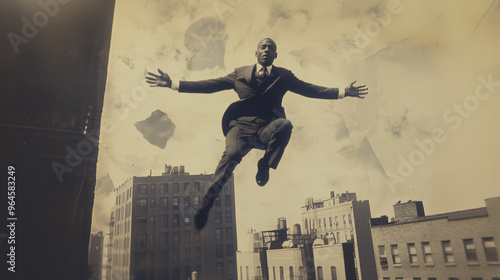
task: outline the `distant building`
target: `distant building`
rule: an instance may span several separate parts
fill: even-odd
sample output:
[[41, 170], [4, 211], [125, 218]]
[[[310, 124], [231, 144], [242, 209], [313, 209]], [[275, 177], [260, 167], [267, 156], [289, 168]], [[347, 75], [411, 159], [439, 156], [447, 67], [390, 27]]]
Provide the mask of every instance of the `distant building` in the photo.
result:
[[387, 216], [371, 219], [371, 226], [374, 248], [377, 258], [378, 279], [385, 280], [412, 279], [417, 280], [438, 280], [442, 279], [457, 280], [500, 280], [500, 261], [498, 255], [498, 246], [500, 238], [500, 197], [485, 199], [486, 207], [427, 216], [425, 215], [422, 201], [410, 201], [394, 205], [395, 219], [389, 223]]
[[194, 212], [201, 206], [203, 194], [213, 175], [191, 175], [185, 172], [183, 166], [177, 167], [166, 166], [162, 176], [135, 177], [118, 187], [115, 206], [113, 210], [113, 225], [111, 253], [111, 279], [150, 280], [166, 279], [181, 280], [190, 278], [193, 271], [197, 271], [197, 280], [225, 279], [229, 280], [237, 278], [235, 266], [237, 249], [233, 177], [225, 186], [210, 213], [208, 225], [200, 232], [195, 231], [193, 222]]
[[[348, 279], [371, 280], [377, 279], [376, 274], [376, 267], [371, 234], [370, 229], [370, 220], [371, 216], [370, 211], [369, 201], [358, 201], [355, 193], [348, 192], [336, 195], [332, 190], [329, 198], [318, 200], [309, 197], [302, 209], [302, 220], [305, 233], [325, 241], [322, 245], [319, 241], [315, 241], [315, 245], [321, 245], [321, 247], [314, 246], [314, 259], [316, 267], [316, 274], [323, 275], [323, 278], [317, 279]], [[336, 259], [337, 265], [329, 265], [328, 262], [320, 262], [320, 255], [329, 258], [334, 255], [343, 256], [346, 263], [342, 263], [341, 259]], [[354, 257], [355, 275], [350, 276], [350, 256]], [[348, 242], [350, 245], [337, 246]], [[353, 252], [348, 252], [349, 248], [352, 248]], [[339, 272], [344, 270], [347, 275], [343, 272], [339, 275]], [[338, 272], [336, 277], [334, 272]]]
[[284, 218], [280, 218], [276, 230], [253, 233], [253, 252], [238, 252], [239, 280], [280, 280], [284, 279], [313, 280], [337, 280], [376, 279], [376, 269], [370, 230], [370, 211], [368, 201], [357, 201], [355, 193], [346, 193], [336, 196], [331, 191], [331, 198], [320, 200], [306, 199], [306, 205], [302, 207], [302, 218], [305, 230], [303, 235], [299, 224], [295, 224], [290, 234]]
[[102, 280], [102, 274], [103, 252], [103, 244], [104, 238], [102, 230], [96, 234], [92, 234], [90, 238], [89, 247], [89, 255], [88, 259], [89, 271], [91, 272], [91, 276], [89, 280]]

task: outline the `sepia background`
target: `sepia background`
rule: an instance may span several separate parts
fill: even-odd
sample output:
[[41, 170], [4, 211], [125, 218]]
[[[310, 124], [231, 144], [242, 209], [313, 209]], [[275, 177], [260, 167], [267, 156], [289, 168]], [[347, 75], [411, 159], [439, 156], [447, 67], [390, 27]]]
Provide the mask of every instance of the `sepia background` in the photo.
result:
[[[409, 0], [333, 1], [252, 1], [248, 0], [178, 1], [139, 0], [116, 2], [114, 15], [102, 123], [92, 226], [92, 233], [107, 231], [115, 188], [133, 176], [161, 175], [165, 165], [183, 165], [190, 174], [213, 173], [224, 149], [224, 139], [220, 123], [223, 112], [238, 97], [233, 90], [208, 95], [181, 93], [165, 88], [151, 88], [144, 82], [146, 73], [160, 68], [176, 80], [199, 80], [224, 76], [237, 67], [256, 63], [254, 53], [258, 42], [265, 37], [273, 38], [279, 47], [274, 65], [289, 69], [302, 80], [323, 86], [344, 88], [352, 81], [369, 86], [369, 93], [365, 99], [320, 100], [310, 99], [289, 92], [282, 101], [288, 117], [294, 125], [292, 137], [278, 170], [272, 170], [270, 182], [263, 189], [254, 182], [258, 160], [263, 152], [255, 149], [245, 157], [235, 172], [236, 212], [239, 250], [248, 250], [246, 233], [252, 228], [259, 230], [274, 228], [278, 217], [286, 217], [289, 225], [300, 223], [300, 209], [307, 197], [326, 198], [330, 192], [356, 192], [358, 199], [370, 201], [372, 218], [383, 215], [393, 216], [392, 205], [399, 201], [422, 200], [428, 215], [485, 206], [483, 199], [500, 195], [499, 107], [500, 103], [500, 1], [413, 1]], [[145, 136], [135, 124], [145, 120], [154, 113], [161, 116], [165, 131], [150, 126]]]

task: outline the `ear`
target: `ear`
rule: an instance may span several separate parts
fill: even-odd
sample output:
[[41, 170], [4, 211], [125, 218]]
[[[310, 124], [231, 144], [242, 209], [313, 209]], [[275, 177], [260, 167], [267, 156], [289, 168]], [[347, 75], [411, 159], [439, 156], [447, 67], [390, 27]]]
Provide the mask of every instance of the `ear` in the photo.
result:
[[259, 52], [255, 51], [255, 57], [258, 57], [258, 53]]
[[275, 60], [278, 56], [278, 53], [275, 53]]

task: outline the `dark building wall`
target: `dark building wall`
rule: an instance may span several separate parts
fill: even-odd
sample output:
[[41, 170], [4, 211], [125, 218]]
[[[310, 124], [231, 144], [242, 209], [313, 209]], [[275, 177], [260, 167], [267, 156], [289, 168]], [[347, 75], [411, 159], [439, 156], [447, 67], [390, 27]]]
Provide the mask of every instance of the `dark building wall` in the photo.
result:
[[[8, 279], [42, 279], [89, 279], [88, 250], [94, 192], [99, 133], [114, 5], [114, 1], [83, 0], [61, 1], [42, 1], [52, 2], [51, 15], [39, 5], [40, 1], [2, 1], [0, 12], [0, 42], [2, 67], [0, 67], [0, 90], [2, 97], [0, 104], [0, 153], [1, 181], [6, 182], [6, 169], [11, 165], [15, 167], [16, 188], [15, 192], [16, 240], [16, 273], [11, 273]], [[17, 53], [9, 40], [8, 33], [24, 37], [25, 43], [19, 44]], [[1, 254], [2, 271], [6, 271], [6, 254]], [[1, 238], [0, 251], [5, 252], [7, 243]], [[1, 208], [5, 209], [5, 191], [1, 196]], [[5, 222], [6, 211], [1, 211], [1, 217]]]
[[[192, 175], [180, 173], [165, 173], [161, 176], [139, 177], [133, 177], [133, 190], [130, 255], [130, 274], [135, 280], [143, 279], [147, 280], [162, 279], [188, 279], [193, 271], [197, 270], [199, 279], [207, 280], [214, 279], [236, 279], [236, 256], [237, 244], [233, 178], [225, 186], [210, 213], [208, 224], [201, 232], [197, 232], [194, 227], [194, 216], [196, 209], [201, 205], [196, 205], [195, 198], [199, 198], [200, 203], [205, 190], [212, 179], [212, 175]], [[140, 208], [138, 201], [146, 199], [146, 206]], [[162, 205], [159, 199], [166, 199], [168, 205]], [[222, 275], [219, 274], [222, 269]]]
[[355, 222], [356, 240], [358, 253], [357, 251], [357, 257], [361, 263], [360, 272], [361, 272], [360, 279], [367, 280], [373, 280], [377, 279], [375, 257], [373, 251], [373, 247], [372, 236], [370, 228], [370, 219], [371, 215], [369, 201], [353, 201], [352, 203]]
[[102, 280], [102, 271], [103, 253], [103, 249], [104, 237], [102, 232], [98, 232], [97, 234], [92, 234], [90, 239], [89, 246], [89, 268], [91, 275], [89, 280]]

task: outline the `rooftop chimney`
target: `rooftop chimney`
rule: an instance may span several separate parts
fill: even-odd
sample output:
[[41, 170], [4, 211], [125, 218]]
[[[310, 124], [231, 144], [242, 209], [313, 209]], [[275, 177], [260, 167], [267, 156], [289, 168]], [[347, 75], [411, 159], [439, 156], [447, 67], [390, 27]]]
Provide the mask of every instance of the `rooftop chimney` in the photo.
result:
[[395, 218], [395, 222], [401, 222], [418, 220], [419, 217], [423, 217], [426, 215], [425, 214], [422, 201], [408, 201], [410, 202], [402, 203], [398, 203], [393, 206], [394, 208]]

